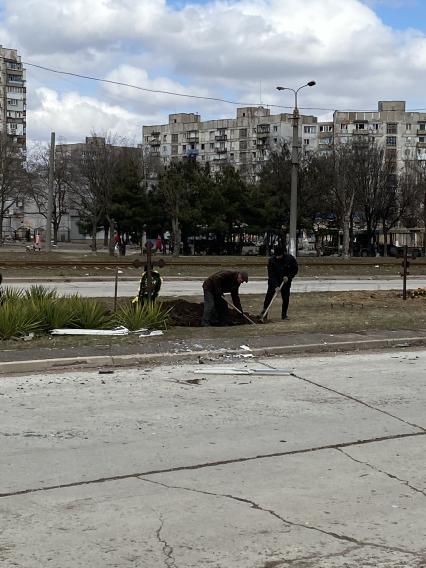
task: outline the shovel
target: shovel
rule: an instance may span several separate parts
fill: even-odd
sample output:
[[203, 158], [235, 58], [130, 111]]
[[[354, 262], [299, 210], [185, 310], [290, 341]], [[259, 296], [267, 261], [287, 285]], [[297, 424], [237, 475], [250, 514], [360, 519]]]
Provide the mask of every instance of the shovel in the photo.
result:
[[267, 316], [267, 315], [272, 305], [272, 304], [278, 295], [280, 293], [283, 286], [288, 280], [287, 276], [286, 278], [285, 276], [278, 290], [277, 289], [272, 299], [266, 309], [261, 315], [260, 318], [262, 323]]
[[255, 325], [257, 324], [251, 319], [243, 312], [236, 307], [233, 303], [229, 301], [222, 295], [222, 297], [228, 305], [234, 309], [248, 321], [252, 324]]

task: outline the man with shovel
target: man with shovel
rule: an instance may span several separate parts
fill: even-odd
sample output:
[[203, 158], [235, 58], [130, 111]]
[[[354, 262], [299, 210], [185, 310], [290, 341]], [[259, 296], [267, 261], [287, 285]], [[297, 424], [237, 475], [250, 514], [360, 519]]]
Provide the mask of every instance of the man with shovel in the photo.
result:
[[239, 295], [239, 286], [244, 282], [248, 282], [248, 274], [244, 271], [222, 270], [208, 277], [203, 284], [204, 298], [204, 308], [202, 322], [202, 326], [221, 325], [230, 325], [228, 309], [228, 303], [223, 296], [224, 293], [230, 293], [233, 305], [240, 314], [244, 316]]
[[286, 253], [283, 247], [275, 247], [274, 254], [268, 261], [268, 287], [261, 316], [262, 320], [266, 319], [269, 310], [272, 303], [278, 294], [281, 293], [282, 301], [282, 312], [281, 316], [284, 321], [288, 319], [287, 311], [288, 310], [291, 284], [298, 271], [298, 264], [295, 258], [291, 255]]

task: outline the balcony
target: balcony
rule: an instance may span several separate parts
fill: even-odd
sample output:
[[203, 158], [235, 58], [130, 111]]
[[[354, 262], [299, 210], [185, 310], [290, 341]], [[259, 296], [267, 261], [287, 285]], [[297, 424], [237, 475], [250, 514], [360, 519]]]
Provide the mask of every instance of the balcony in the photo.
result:
[[268, 136], [270, 132], [270, 125], [268, 124], [266, 125], [258, 125], [257, 128], [257, 136]]
[[199, 150], [197, 149], [193, 149], [191, 148], [186, 151], [186, 156], [189, 157], [197, 157], [199, 153]]
[[422, 129], [418, 128], [417, 131], [417, 135], [420, 136], [426, 136], [426, 129]]
[[426, 141], [424, 142], [417, 142], [416, 145], [417, 148], [426, 148]]
[[158, 151], [151, 151], [150, 154], [151, 157], [159, 158], [160, 156], [160, 152]]
[[186, 142], [190, 144], [195, 144], [199, 143], [199, 137], [191, 136], [193, 137], [188, 137], [186, 138]]
[[150, 144], [150, 145], [154, 147], [155, 146], [160, 146], [161, 144], [161, 143], [160, 139], [154, 138], [155, 139], [151, 139]]
[[217, 148], [215, 149], [217, 154], [226, 154], [227, 152], [227, 148]]
[[227, 139], [227, 135], [225, 134], [220, 134], [215, 136], [215, 141], [226, 141]]

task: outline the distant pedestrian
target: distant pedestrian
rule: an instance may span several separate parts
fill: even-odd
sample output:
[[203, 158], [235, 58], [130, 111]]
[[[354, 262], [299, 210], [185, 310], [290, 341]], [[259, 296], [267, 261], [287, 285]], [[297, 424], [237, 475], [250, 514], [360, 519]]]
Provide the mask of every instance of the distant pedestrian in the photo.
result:
[[34, 252], [36, 251], [40, 252], [41, 250], [41, 237], [39, 233], [37, 233], [34, 238], [34, 242], [33, 247]]
[[230, 325], [228, 306], [223, 296], [224, 293], [230, 293], [234, 306], [242, 312], [242, 308], [239, 293], [239, 287], [244, 282], [248, 282], [248, 274], [244, 271], [223, 270], [216, 273], [207, 278], [203, 284], [204, 298], [204, 306], [202, 322], [202, 326], [219, 325]]
[[282, 305], [282, 309], [281, 316], [283, 320], [288, 319], [288, 310], [291, 284], [298, 271], [298, 264], [295, 257], [286, 253], [283, 247], [276, 246], [274, 251], [274, 255], [268, 260], [268, 287], [264, 302], [263, 308], [261, 315], [265, 313], [273, 298], [275, 293], [281, 289]]

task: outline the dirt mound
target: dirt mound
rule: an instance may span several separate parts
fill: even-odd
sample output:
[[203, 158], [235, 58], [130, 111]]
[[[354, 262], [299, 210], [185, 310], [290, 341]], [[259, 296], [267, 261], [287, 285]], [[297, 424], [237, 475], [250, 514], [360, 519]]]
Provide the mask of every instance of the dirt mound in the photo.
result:
[[[181, 326], [200, 327], [203, 313], [203, 304], [201, 303], [190, 302], [182, 299], [177, 299], [164, 302], [165, 309], [172, 308], [171, 314], [171, 324], [177, 326]], [[229, 314], [232, 324], [237, 325], [241, 325], [250, 324], [247, 320], [240, 315], [234, 310], [230, 309]], [[246, 314], [255, 321], [258, 321], [258, 317], [250, 314]]]

